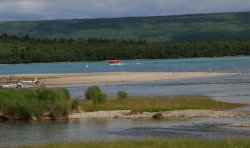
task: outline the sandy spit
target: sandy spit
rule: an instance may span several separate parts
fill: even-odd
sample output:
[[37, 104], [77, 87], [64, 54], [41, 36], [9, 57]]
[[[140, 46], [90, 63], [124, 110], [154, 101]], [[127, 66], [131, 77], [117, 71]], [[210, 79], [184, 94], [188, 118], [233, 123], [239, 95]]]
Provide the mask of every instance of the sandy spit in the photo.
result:
[[[104, 72], [100, 73], [81, 73], [59, 74], [26, 74], [14, 75], [18, 78], [34, 78], [36, 77], [41, 80], [42, 83], [46, 85], [74, 85], [89, 84], [110, 83], [136, 82], [154, 81], [161, 80], [171, 80], [178, 79], [191, 78], [212, 77], [231, 75], [236, 74], [234, 73], [223, 73], [203, 72]], [[2, 75], [0, 78], [9, 78], [9, 75]]]
[[185, 118], [203, 117], [216, 118], [250, 118], [250, 111], [224, 111], [204, 110], [181, 110], [169, 111], [157, 112], [153, 112], [133, 113], [132, 114], [130, 110], [118, 110], [114, 111], [104, 111], [88, 112], [74, 113], [70, 115], [69, 114], [69, 119], [103, 119], [122, 118], [132, 119], [145, 118], [151, 118], [155, 115], [160, 113], [161, 114], [163, 118], [172, 118], [170, 117]]

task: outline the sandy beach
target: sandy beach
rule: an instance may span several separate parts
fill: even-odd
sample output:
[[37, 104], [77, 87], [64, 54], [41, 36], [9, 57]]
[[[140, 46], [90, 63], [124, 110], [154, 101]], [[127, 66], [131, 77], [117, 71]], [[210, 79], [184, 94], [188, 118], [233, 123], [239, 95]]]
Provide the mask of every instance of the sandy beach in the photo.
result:
[[[15, 75], [15, 77], [21, 79], [19, 78], [31, 79], [36, 77], [45, 85], [74, 85], [89, 84], [110, 83], [114, 83], [135, 82], [158, 81], [161, 80], [171, 80], [189, 78], [213, 77], [221, 76], [234, 75], [234, 73], [223, 73], [203, 72], [105, 72], [101, 73], [80, 73], [58, 74], [23, 74]], [[7, 79], [11, 76], [7, 75], [2, 75], [1, 74], [0, 79]]]
[[147, 118], [151, 118], [155, 115], [157, 114], [161, 114], [162, 118], [169, 118], [173, 117], [180, 118], [190, 118], [199, 117], [218, 118], [250, 118], [250, 112], [248, 111], [234, 111], [230, 110], [226, 111], [204, 110], [179, 110], [171, 111], [153, 112], [133, 113], [131, 113], [131, 110], [116, 110], [114, 111], [106, 111], [86, 112], [74, 113], [70, 115], [69, 114], [69, 119], [102, 119], [121, 118], [134, 119]]

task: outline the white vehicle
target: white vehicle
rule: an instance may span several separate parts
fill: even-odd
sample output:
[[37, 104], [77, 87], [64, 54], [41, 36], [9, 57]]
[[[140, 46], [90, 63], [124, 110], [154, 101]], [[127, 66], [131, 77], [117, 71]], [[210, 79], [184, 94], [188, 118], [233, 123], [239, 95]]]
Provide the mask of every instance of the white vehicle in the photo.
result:
[[21, 88], [24, 86], [20, 83], [14, 83], [12, 84], [8, 84], [0, 85], [0, 88]]
[[30, 84], [32, 84], [39, 85], [37, 84], [41, 81], [37, 80], [36, 76], [35, 79], [30, 81], [25, 81], [23, 80], [19, 83], [28, 85]]

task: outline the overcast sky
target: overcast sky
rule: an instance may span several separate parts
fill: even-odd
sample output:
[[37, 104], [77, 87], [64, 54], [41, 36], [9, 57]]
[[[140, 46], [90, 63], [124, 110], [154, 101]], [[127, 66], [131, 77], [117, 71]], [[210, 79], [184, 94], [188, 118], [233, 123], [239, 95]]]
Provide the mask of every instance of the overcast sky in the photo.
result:
[[203, 13], [232, 12], [250, 11], [250, 0], [0, 0], [0, 21], [13, 20], [31, 20], [58, 19], [81, 18], [105, 18], [116, 17], [139, 16], [145, 16], [168, 15], [190, 14]]

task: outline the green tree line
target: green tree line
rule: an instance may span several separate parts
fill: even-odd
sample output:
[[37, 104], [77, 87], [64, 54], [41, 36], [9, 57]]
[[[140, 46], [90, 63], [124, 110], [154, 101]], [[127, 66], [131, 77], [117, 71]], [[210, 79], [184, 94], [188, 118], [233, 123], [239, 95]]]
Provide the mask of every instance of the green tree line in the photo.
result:
[[159, 42], [153, 43], [142, 40], [135, 41], [129, 40], [104, 39], [100, 38], [83, 39], [79, 38], [80, 39], [48, 38], [38, 39], [27, 35], [23, 37], [18, 37], [4, 33], [0, 35], [0, 63], [5, 64], [9, 63], [13, 64], [18, 63], [30, 63], [63, 62], [86, 61], [99, 61], [109, 59], [119, 59], [123, 60], [128, 59], [157, 59], [180, 58], [207, 57], [235, 56], [240, 55], [250, 55], [250, 38], [244, 39], [218, 39], [202, 40], [179, 42]]

